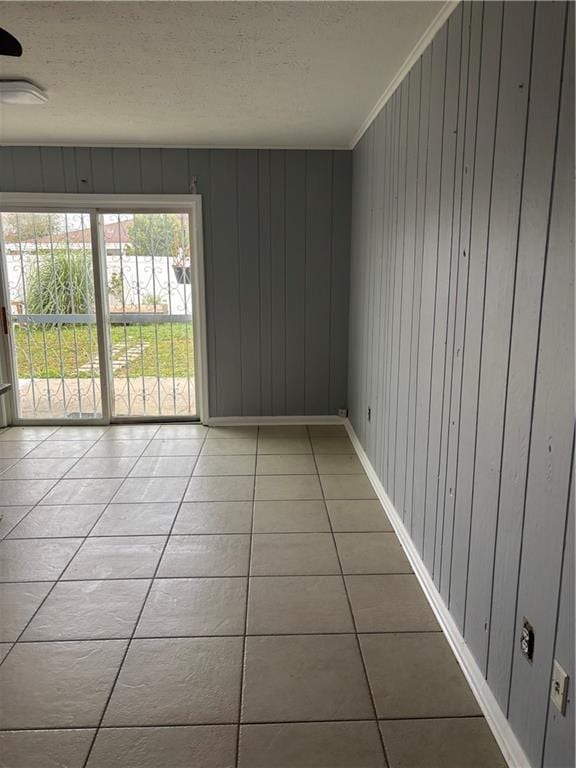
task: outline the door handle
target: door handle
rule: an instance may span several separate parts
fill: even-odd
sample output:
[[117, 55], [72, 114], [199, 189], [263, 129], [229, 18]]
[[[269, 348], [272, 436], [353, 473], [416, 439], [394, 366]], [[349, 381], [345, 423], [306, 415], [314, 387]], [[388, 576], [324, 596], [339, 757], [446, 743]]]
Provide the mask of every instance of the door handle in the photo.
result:
[[1, 309], [1, 320], [3, 333], [8, 336], [8, 323], [6, 309], [4, 306]]

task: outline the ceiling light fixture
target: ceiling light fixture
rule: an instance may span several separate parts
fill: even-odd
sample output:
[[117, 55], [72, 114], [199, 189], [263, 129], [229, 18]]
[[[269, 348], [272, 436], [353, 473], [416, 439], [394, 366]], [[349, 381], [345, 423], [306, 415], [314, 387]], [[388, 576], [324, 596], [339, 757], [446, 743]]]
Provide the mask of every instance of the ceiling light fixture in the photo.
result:
[[22, 47], [19, 41], [5, 29], [0, 28], [0, 55], [18, 57], [22, 56]]
[[48, 98], [44, 91], [30, 81], [22, 80], [0, 80], [0, 103], [22, 105], [33, 105], [46, 102]]

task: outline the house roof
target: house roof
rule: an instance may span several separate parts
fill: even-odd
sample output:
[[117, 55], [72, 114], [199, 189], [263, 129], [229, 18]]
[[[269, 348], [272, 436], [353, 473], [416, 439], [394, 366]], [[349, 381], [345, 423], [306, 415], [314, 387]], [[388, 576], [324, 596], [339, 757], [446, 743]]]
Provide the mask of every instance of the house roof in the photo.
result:
[[[58, 243], [80, 244], [84, 243], [89, 244], [91, 241], [91, 231], [89, 227], [82, 229], [55, 232], [50, 236], [44, 236], [22, 243], [32, 245], [35, 243], [48, 245]], [[105, 243], [110, 244], [115, 243], [130, 244], [131, 241], [129, 232], [133, 219], [124, 219], [103, 225], [104, 239]]]

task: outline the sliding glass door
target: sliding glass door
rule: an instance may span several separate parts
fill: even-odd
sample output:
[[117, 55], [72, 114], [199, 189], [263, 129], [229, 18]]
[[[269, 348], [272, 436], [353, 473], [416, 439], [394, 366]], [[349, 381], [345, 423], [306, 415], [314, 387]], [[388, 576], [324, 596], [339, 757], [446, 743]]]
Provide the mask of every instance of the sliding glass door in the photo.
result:
[[183, 213], [146, 213], [104, 214], [101, 218], [101, 238], [105, 245], [108, 335], [110, 340], [112, 380], [112, 410], [115, 417], [184, 417], [196, 414], [192, 312], [190, 246], [187, 215]]
[[72, 418], [85, 420], [102, 419], [101, 372], [98, 350], [98, 329], [96, 318], [90, 214], [73, 212], [44, 213], [30, 211], [22, 213], [2, 213], [4, 294], [3, 317], [4, 330], [9, 336], [13, 375], [13, 388], [16, 394], [17, 416], [21, 418], [42, 420]]
[[2, 229], [1, 302], [6, 355], [13, 387], [17, 421], [94, 421], [195, 418], [198, 411], [196, 398], [197, 370], [194, 337], [194, 262], [189, 228], [190, 211], [132, 210], [93, 209], [81, 212], [20, 210], [0, 213]]

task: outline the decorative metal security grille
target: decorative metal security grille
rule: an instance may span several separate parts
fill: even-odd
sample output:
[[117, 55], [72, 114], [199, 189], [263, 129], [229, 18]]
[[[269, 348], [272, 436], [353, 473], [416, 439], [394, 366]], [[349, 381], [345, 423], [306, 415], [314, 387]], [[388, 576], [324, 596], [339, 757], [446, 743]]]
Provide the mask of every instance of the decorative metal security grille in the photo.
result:
[[98, 334], [96, 324], [90, 219], [87, 213], [26, 213], [1, 213], [4, 258], [9, 300], [7, 315], [18, 385], [18, 416], [25, 418], [100, 418], [102, 414], [98, 358]]
[[192, 324], [192, 304], [190, 280], [190, 248], [187, 215], [170, 213], [138, 213], [134, 214], [103, 214], [102, 227], [106, 253], [106, 267], [113, 375], [113, 412], [115, 416], [187, 416], [195, 414], [194, 359]]
[[[7, 317], [17, 379], [18, 415], [22, 418], [102, 418], [102, 401], [99, 351], [92, 255], [91, 221], [89, 213], [42, 213], [1, 213], [5, 270], [9, 296]], [[111, 374], [112, 417], [188, 417], [196, 414], [188, 214], [172, 213], [116, 213], [100, 215], [100, 234], [102, 242], [104, 291], [107, 304], [108, 368]]]

